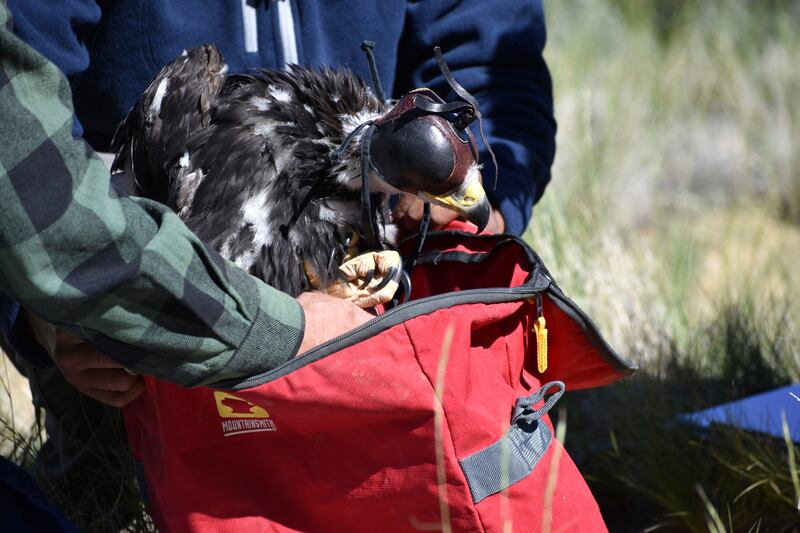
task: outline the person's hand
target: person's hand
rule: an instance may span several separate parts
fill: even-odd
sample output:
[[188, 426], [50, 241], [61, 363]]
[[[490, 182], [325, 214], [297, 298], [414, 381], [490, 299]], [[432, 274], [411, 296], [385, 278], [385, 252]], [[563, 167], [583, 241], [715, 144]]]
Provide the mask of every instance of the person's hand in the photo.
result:
[[81, 339], [58, 329], [56, 335], [55, 349], [52, 356], [55, 363], [67, 381], [83, 394], [105, 404], [120, 408], [126, 405], [139, 396], [144, 387], [144, 381], [142, 377], [130, 373], [121, 365], [95, 349]]
[[121, 365], [100, 352], [78, 337], [61, 330], [27, 310], [23, 310], [23, 317], [36, 341], [46, 350], [67, 381], [83, 394], [103, 403], [116, 407], [122, 407], [128, 404], [142, 392], [144, 385], [143, 378], [130, 373]]
[[303, 309], [305, 316], [305, 333], [298, 354], [302, 353], [337, 336], [354, 328], [372, 318], [371, 314], [349, 301], [333, 297], [316, 291], [302, 293], [297, 299]]
[[[402, 236], [413, 234], [418, 231], [423, 214], [424, 202], [417, 196], [409, 194], [402, 194], [393, 212], [394, 218], [396, 220]], [[437, 229], [447, 225], [460, 216], [455, 211], [438, 205], [431, 205], [431, 229]], [[493, 208], [491, 213], [489, 222], [484, 231], [495, 234], [503, 233], [505, 229], [504, 219], [499, 210]]]
[[484, 230], [486, 232], [494, 234], [500, 234], [505, 232], [505, 221], [501, 211], [493, 207], [490, 216], [489, 222]]

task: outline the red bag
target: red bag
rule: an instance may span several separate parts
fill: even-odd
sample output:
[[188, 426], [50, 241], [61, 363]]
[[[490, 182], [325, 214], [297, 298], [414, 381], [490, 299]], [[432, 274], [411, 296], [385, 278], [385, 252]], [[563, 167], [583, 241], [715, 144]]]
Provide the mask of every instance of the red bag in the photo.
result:
[[[125, 410], [131, 445], [142, 472], [142, 488], [155, 523], [161, 531], [449, 531], [541, 531], [549, 519], [551, 531], [605, 531], [605, 526], [595, 501], [578, 470], [555, 438], [547, 414], [565, 386], [568, 390], [605, 385], [633, 372], [633, 367], [614, 354], [586, 315], [558, 289], [537, 255], [518, 238], [447, 231], [430, 233], [412, 274], [414, 300], [389, 311], [354, 330], [275, 369], [232, 385], [231, 390], [188, 389], [147, 378], [145, 392]], [[547, 370], [536, 368], [544, 362], [533, 326], [544, 315], [547, 332]], [[556, 393], [543, 404], [544, 392]]]

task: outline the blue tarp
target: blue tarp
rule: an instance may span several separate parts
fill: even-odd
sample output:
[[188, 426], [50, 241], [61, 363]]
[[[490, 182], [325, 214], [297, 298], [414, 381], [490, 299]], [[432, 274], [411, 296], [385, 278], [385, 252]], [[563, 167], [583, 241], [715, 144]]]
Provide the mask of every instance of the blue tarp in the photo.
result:
[[782, 412], [785, 416], [791, 437], [795, 443], [800, 443], [800, 384], [794, 384], [693, 413], [681, 415], [681, 420], [693, 423], [705, 428], [713, 424], [722, 424], [771, 435], [783, 439]]

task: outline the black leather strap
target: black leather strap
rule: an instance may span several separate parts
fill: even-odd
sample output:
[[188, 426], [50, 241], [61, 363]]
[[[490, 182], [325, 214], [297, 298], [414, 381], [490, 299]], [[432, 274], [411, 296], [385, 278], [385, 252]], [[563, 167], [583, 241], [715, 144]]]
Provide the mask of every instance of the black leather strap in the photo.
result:
[[458, 114], [463, 113], [471, 113], [474, 120], [474, 110], [471, 103], [463, 102], [459, 102], [437, 103], [427, 98], [418, 96], [415, 102], [416, 106], [426, 112], [432, 114], [441, 114], [454, 113]]
[[368, 177], [371, 163], [370, 156], [370, 147], [373, 134], [375, 130], [374, 125], [370, 124], [365, 130], [362, 138], [361, 155], [362, 175], [361, 208], [362, 224], [368, 246], [372, 249], [383, 250], [384, 247], [377, 237], [378, 231], [375, 218], [376, 210], [373, 209], [369, 187], [369, 181]]

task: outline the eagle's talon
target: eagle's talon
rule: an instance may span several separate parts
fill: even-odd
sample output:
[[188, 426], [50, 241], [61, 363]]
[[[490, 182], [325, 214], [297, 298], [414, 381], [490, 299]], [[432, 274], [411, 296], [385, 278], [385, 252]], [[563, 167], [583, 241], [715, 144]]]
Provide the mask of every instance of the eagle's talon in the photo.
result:
[[385, 287], [391, 282], [396, 281], [397, 274], [399, 270], [397, 267], [391, 266], [388, 270], [384, 275], [381, 281], [371, 289], [376, 292], [379, 291]]
[[402, 263], [399, 255], [395, 250], [365, 252], [356, 256], [342, 264], [339, 268], [339, 274], [340, 280], [333, 283], [326, 288], [326, 293], [351, 301], [361, 307], [366, 308], [391, 301], [399, 285], [398, 280], [398, 273], [402, 271], [401, 267]]
[[363, 290], [369, 286], [371, 282], [375, 279], [375, 275], [376, 271], [375, 269], [369, 269], [364, 276], [359, 276], [364, 280], [362, 284], [358, 287], [358, 290]]

